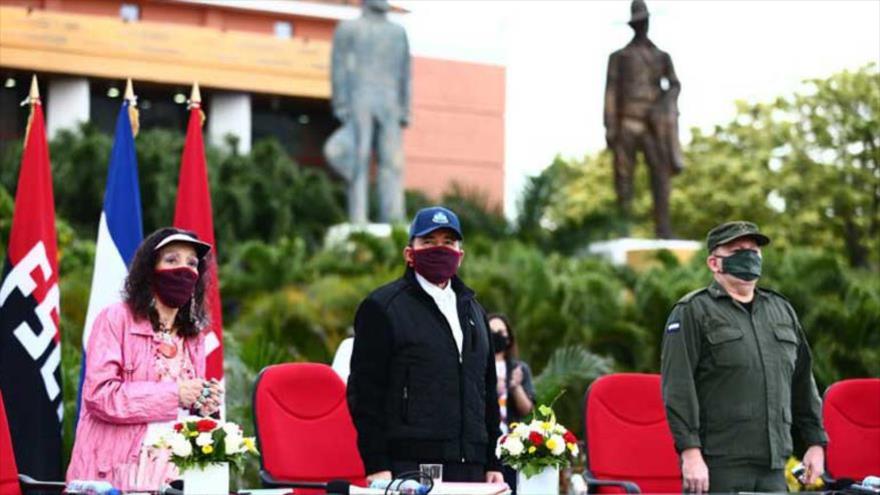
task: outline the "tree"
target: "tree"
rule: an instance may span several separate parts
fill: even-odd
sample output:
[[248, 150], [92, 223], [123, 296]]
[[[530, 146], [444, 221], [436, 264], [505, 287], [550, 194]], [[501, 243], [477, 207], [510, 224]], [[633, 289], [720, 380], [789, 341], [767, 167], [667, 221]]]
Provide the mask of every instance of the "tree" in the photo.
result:
[[[880, 266], [880, 88], [880, 75], [875, 64], [857, 70], [840, 72], [827, 79], [808, 80], [800, 92], [768, 103], [737, 103], [737, 117], [707, 134], [693, 128], [691, 143], [684, 149], [687, 166], [674, 180], [670, 204], [673, 227], [678, 237], [701, 239], [710, 228], [726, 220], [747, 219], [762, 225], [778, 246], [822, 246], [844, 257], [851, 266], [876, 269]], [[521, 232], [534, 238], [537, 224], [549, 229], [556, 240], [545, 244], [555, 248], [566, 245], [559, 238], [567, 232], [562, 226], [582, 229], [581, 241], [605, 239], [628, 231], [638, 236], [651, 236], [650, 198], [645, 166], [638, 165], [633, 221], [626, 229], [617, 229], [610, 157], [605, 152], [579, 160], [557, 160], [528, 189], [520, 224]]]

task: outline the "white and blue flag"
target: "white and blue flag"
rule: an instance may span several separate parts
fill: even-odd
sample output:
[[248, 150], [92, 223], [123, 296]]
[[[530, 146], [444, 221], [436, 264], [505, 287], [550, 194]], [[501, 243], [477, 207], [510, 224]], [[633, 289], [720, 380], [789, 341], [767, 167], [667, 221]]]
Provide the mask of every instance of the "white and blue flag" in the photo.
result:
[[93, 276], [83, 336], [83, 353], [78, 402], [78, 409], [81, 402], [82, 387], [86, 369], [86, 351], [94, 322], [103, 309], [122, 300], [122, 292], [130, 263], [143, 237], [141, 206], [136, 156], [129, 108], [132, 102], [125, 99], [118, 115], [108, 170], [108, 177], [98, 231]]

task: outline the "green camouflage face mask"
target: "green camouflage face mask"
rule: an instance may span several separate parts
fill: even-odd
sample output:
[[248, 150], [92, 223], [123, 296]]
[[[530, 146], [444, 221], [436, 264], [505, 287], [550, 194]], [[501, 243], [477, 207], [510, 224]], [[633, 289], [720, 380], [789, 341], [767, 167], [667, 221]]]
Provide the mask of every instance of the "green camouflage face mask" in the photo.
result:
[[718, 257], [722, 259], [722, 272], [728, 274], [745, 281], [752, 281], [757, 279], [761, 276], [762, 268], [762, 259], [757, 250], [740, 250], [726, 257]]

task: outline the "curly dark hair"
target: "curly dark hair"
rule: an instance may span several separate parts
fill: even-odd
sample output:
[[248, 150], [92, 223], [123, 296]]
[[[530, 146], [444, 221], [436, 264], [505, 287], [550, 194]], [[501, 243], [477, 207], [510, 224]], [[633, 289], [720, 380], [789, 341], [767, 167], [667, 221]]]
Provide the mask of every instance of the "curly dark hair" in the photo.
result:
[[[158, 244], [167, 237], [174, 234], [186, 234], [198, 239], [197, 235], [193, 232], [171, 227], [159, 229], [148, 236], [140, 245], [136, 251], [129, 268], [129, 273], [125, 281], [123, 298], [137, 320], [148, 319], [151, 323], [155, 332], [159, 330], [158, 314], [153, 305], [154, 296], [152, 286], [158, 254], [155, 249]], [[208, 321], [205, 303], [205, 297], [208, 281], [208, 271], [213, 259], [210, 252], [199, 260], [198, 267], [199, 274], [193, 297], [193, 304], [184, 304], [177, 313], [174, 323], [180, 335], [187, 338], [195, 336], [207, 325]]]
[[505, 360], [508, 361], [514, 360], [519, 358], [518, 347], [514, 334], [514, 330], [507, 316], [501, 313], [489, 313], [486, 318], [487, 323], [494, 319], [498, 319], [504, 323], [507, 330], [508, 337], [510, 344], [504, 354]]

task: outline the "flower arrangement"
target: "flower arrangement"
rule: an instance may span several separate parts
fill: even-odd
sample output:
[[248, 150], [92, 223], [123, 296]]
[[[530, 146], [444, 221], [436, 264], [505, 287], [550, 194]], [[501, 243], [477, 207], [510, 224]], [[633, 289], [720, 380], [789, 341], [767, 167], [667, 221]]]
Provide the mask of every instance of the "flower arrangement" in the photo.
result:
[[551, 407], [541, 405], [533, 415], [531, 421], [511, 424], [509, 433], [500, 437], [497, 444], [495, 452], [502, 462], [514, 468], [529, 478], [539, 473], [545, 468], [555, 466], [561, 468], [567, 467], [578, 453], [577, 437], [563, 426], [557, 423], [555, 414]]
[[231, 422], [221, 422], [210, 419], [195, 419], [188, 421], [179, 422], [174, 425], [174, 431], [163, 436], [155, 443], [155, 447], [171, 449], [171, 460], [178, 468], [182, 472], [195, 467], [203, 468], [210, 464], [215, 463], [227, 462], [234, 467], [240, 469], [246, 455], [251, 454], [259, 455], [255, 445], [255, 437], [245, 437], [240, 426]]

